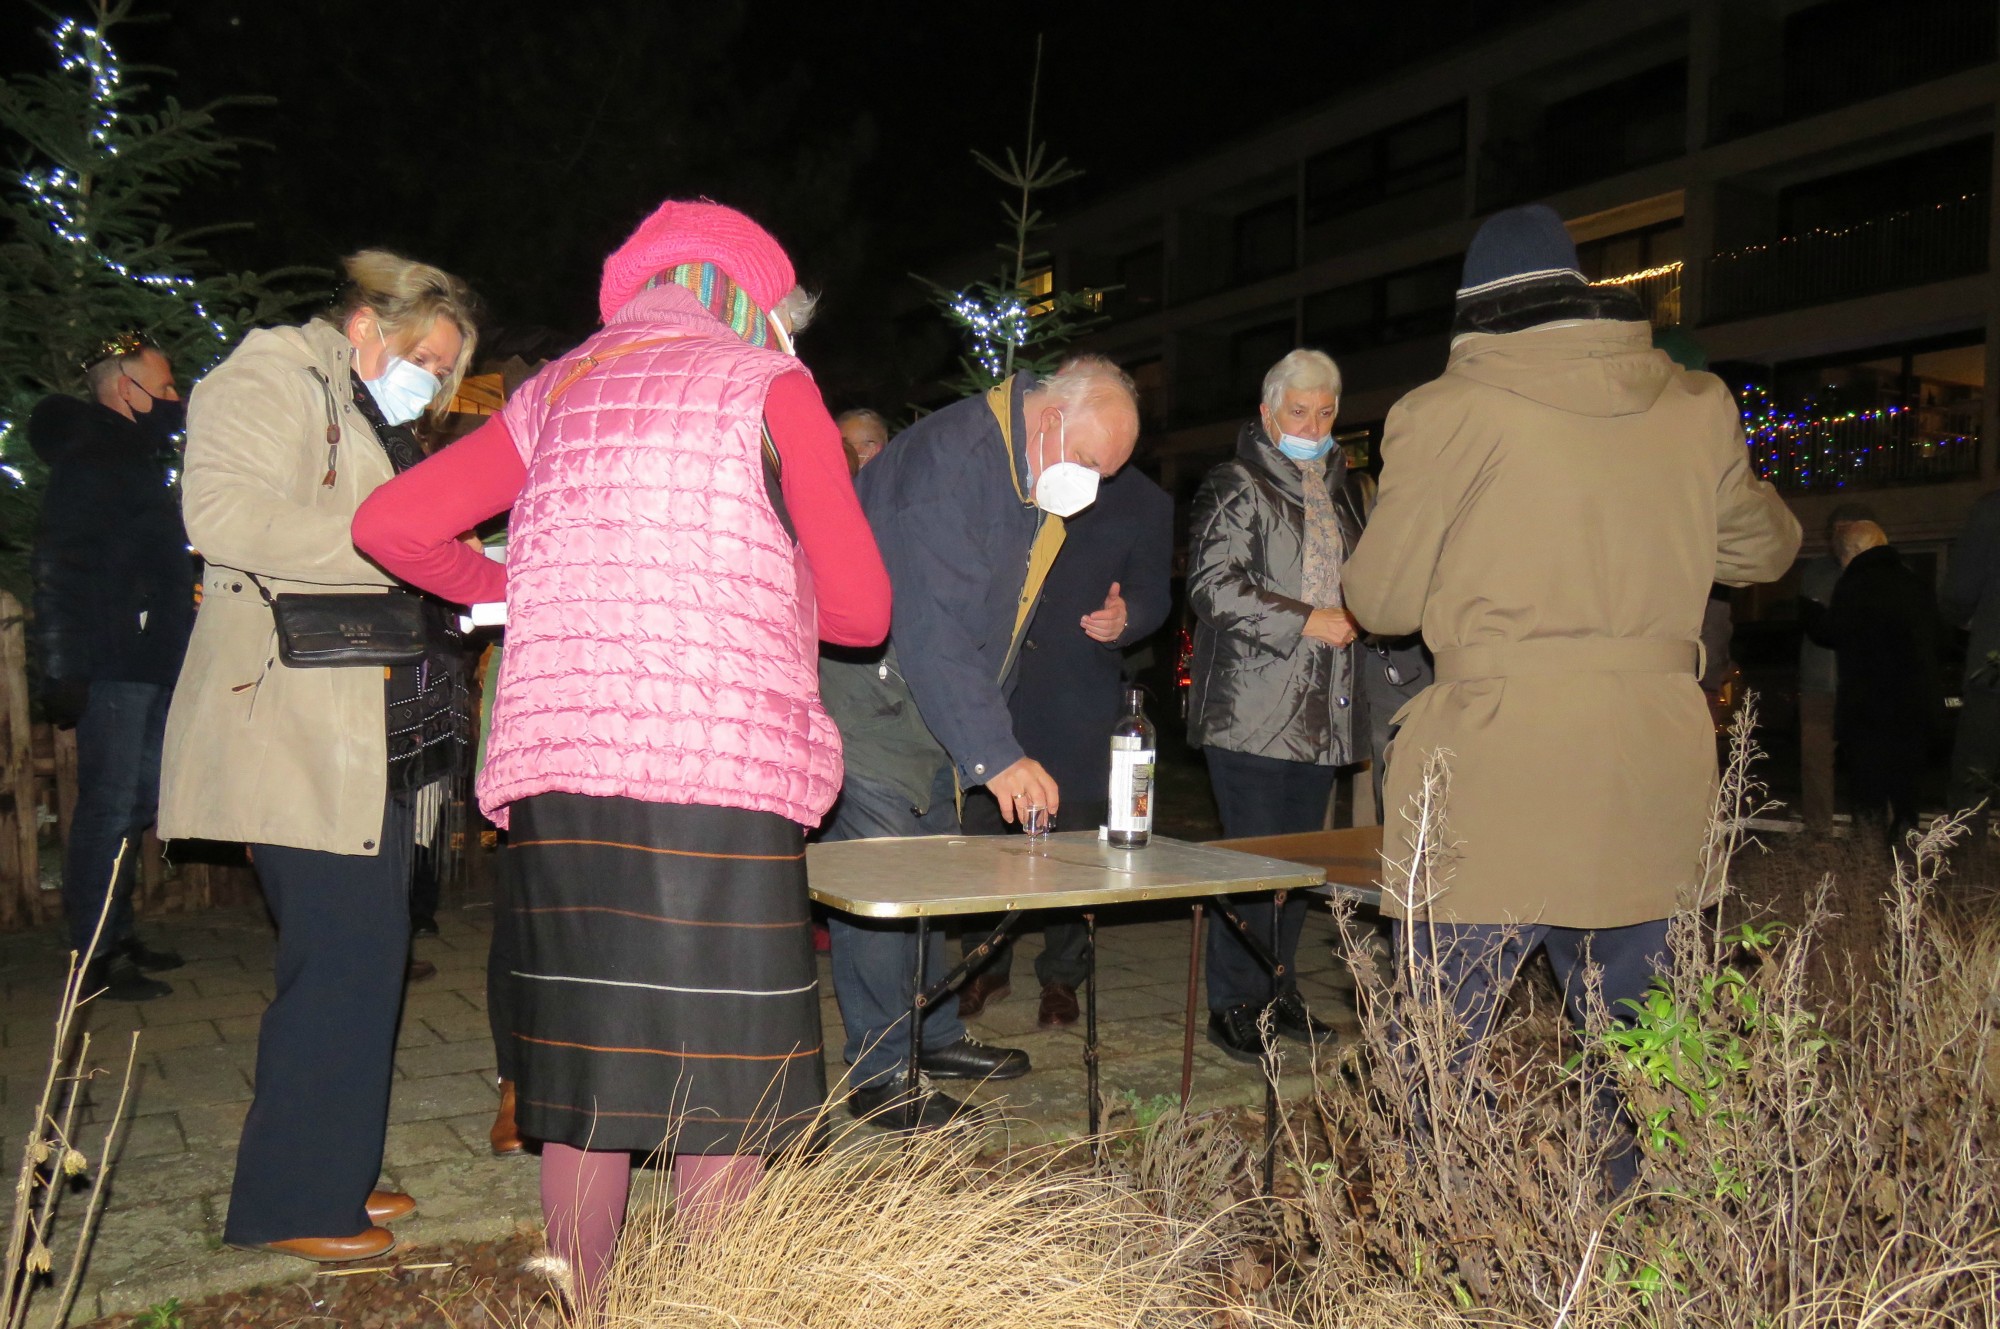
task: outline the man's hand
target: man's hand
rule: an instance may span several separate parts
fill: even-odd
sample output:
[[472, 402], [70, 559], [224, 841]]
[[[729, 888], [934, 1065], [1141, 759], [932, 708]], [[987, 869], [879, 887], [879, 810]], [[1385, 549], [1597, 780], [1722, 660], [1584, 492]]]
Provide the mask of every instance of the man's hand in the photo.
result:
[[1358, 621], [1344, 608], [1330, 607], [1312, 610], [1302, 632], [1305, 636], [1336, 647], [1345, 647], [1356, 639], [1360, 631]]
[[1128, 622], [1128, 612], [1126, 602], [1120, 594], [1120, 583], [1113, 582], [1101, 609], [1082, 617], [1080, 623], [1087, 635], [1097, 642], [1109, 644], [1116, 641], [1125, 630]]
[[1059, 795], [1057, 784], [1039, 762], [1024, 756], [987, 781], [986, 787], [997, 801], [1003, 819], [1010, 824], [1018, 820], [1017, 807], [1039, 803], [1053, 819], [1058, 809]]

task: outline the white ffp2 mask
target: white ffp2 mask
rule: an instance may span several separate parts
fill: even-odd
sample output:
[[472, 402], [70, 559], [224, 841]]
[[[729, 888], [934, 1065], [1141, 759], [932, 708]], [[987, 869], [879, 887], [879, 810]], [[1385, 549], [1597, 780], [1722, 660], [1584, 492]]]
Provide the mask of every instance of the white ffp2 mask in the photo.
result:
[[[1044, 467], [1037, 476], [1034, 487], [1035, 506], [1049, 514], [1066, 519], [1091, 506], [1095, 501], [1100, 480], [1098, 473], [1078, 463], [1066, 459]], [[1066, 451], [1066, 420], [1059, 410], [1059, 454]], [[1038, 457], [1042, 443], [1038, 437]]]

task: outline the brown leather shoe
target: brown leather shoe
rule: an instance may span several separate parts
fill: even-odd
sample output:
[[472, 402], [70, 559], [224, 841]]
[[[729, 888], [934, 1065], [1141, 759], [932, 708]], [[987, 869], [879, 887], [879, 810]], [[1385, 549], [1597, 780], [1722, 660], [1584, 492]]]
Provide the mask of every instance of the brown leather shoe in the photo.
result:
[[393, 1234], [378, 1226], [371, 1226], [356, 1234], [342, 1237], [299, 1238], [272, 1242], [249, 1248], [269, 1251], [319, 1263], [340, 1263], [381, 1257], [395, 1248], [397, 1241]]
[[1068, 1027], [1077, 1023], [1080, 1017], [1080, 1010], [1076, 988], [1068, 984], [1053, 982], [1043, 985], [1038, 1010], [1038, 1026], [1045, 1029]]
[[489, 1132], [490, 1148], [496, 1157], [520, 1155], [526, 1153], [526, 1146], [516, 1124], [516, 1092], [514, 1082], [503, 1079], [499, 1081], [500, 1103]]
[[977, 1015], [988, 1005], [1004, 999], [1011, 991], [1010, 979], [979, 973], [967, 981], [959, 991], [959, 1015], [961, 1019], [971, 1018]]
[[408, 1216], [416, 1212], [417, 1204], [409, 1194], [394, 1191], [374, 1190], [369, 1195], [366, 1204], [366, 1213], [371, 1223], [380, 1226]]
[[408, 961], [406, 972], [406, 981], [410, 983], [418, 983], [434, 978], [438, 972], [436, 965], [430, 961], [413, 958]]

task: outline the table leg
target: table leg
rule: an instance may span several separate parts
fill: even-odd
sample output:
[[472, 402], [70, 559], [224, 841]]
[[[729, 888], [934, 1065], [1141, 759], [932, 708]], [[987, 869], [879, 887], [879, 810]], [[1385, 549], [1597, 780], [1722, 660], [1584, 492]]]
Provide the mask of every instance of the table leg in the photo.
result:
[[916, 922], [915, 967], [911, 1008], [905, 1087], [910, 1097], [910, 1106], [906, 1109], [911, 1125], [915, 1125], [917, 1113], [915, 1098], [919, 1082], [919, 1066], [921, 1047], [921, 1025], [928, 999], [925, 983], [929, 929], [928, 917], [920, 915]]
[[[927, 1008], [936, 1004], [948, 992], [957, 988], [969, 973], [983, 964], [1022, 917], [1022, 911], [1016, 910], [1005, 913], [986, 939], [961, 957], [961, 961], [935, 984], [921, 990], [921, 1004]], [[917, 981], [921, 985], [923, 975], [921, 970]]]
[[1190, 1096], [1199, 980], [1204, 930], [1204, 905], [1197, 899], [1192, 906], [1191, 938], [1186, 995], [1183, 1053], [1181, 1072], [1180, 1099], [1184, 1111]]
[[1094, 912], [1084, 911], [1083, 916], [1086, 928], [1086, 949], [1085, 1004], [1086, 1034], [1085, 1058], [1088, 1101], [1088, 1128], [1094, 1158], [1101, 1155], [1101, 1133], [1100, 1074], [1095, 975], [1096, 971], [1096, 937]]
[[[1280, 1107], [1275, 1069], [1267, 1063], [1265, 1067], [1266, 1096], [1265, 1149], [1263, 1176], [1264, 1195], [1268, 1196], [1274, 1193], [1277, 1124]], [[1288, 897], [1288, 891], [1280, 890], [1274, 894], [1271, 922], [1270, 948], [1274, 961], [1272, 966], [1274, 999], [1281, 986], [1285, 968], [1281, 961], [1276, 963], [1282, 914]]]

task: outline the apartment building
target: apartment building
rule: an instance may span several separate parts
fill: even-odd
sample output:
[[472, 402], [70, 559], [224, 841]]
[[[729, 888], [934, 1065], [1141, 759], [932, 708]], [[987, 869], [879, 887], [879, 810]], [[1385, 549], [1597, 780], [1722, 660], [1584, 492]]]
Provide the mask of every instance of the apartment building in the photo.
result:
[[[1110, 288], [1092, 345], [1130, 368], [1145, 395], [1147, 465], [1184, 504], [1207, 469], [1228, 454], [1267, 366], [1297, 344], [1334, 353], [1347, 380], [1340, 428], [1357, 455], [1372, 449], [1391, 404], [1442, 367], [1462, 253], [1480, 220], [1498, 208], [1536, 199], [1567, 218], [1591, 278], [1629, 283], [1642, 294], [1663, 343], [1702, 357], [1740, 391], [1755, 465], [1787, 494], [1814, 544], [1833, 503], [1861, 497], [1918, 556], [1943, 549], [1976, 496], [2000, 482], [2000, 335], [2000, 226], [1995, 225], [1996, 116], [2000, 116], [2000, 5], [1988, 0], [1587, 0], [1541, 21], [1395, 74], [1061, 219], [1050, 240], [1054, 281]], [[1354, 77], [1350, 52], [1327, 52], [1325, 86]]]

